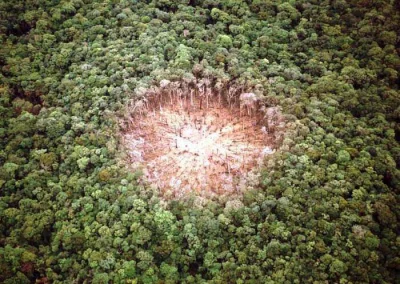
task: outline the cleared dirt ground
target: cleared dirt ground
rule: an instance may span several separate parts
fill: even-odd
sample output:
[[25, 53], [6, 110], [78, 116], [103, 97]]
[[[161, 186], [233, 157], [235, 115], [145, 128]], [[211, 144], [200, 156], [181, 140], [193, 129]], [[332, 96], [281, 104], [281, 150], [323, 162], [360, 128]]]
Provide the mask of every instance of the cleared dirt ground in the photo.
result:
[[262, 124], [263, 116], [260, 112], [252, 113], [237, 106], [229, 106], [216, 99], [207, 101], [207, 108], [203, 100], [193, 99], [181, 101], [176, 99], [161, 103], [149, 103], [146, 107], [146, 111], [137, 112], [134, 116], [128, 131], [124, 134], [124, 142], [129, 151], [130, 162], [133, 167], [143, 167], [146, 180], [159, 188], [163, 194], [173, 198], [178, 198], [189, 195], [194, 192], [203, 196], [226, 193], [235, 193], [245, 183], [249, 172], [261, 165], [264, 157], [272, 153], [273, 138]]

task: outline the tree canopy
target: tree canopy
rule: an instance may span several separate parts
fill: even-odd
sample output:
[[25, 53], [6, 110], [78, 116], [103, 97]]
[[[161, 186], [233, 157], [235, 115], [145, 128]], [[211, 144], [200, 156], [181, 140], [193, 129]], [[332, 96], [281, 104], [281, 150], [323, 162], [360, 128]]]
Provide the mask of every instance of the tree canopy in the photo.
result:
[[[0, 272], [0, 283], [335, 283], [396, 283], [400, 269], [399, 246], [400, 133], [399, 54], [400, 7], [397, 1], [233, 0], [179, 0], [120, 0], [110, 1], [54, 0], [0, 1]], [[235, 84], [258, 88], [266, 107], [281, 107], [287, 118], [287, 132], [278, 151], [265, 160], [258, 185], [248, 189], [240, 199], [232, 200], [223, 196], [208, 200], [198, 199], [164, 201], [156, 190], [143, 182], [140, 171], [130, 172], [121, 162], [118, 118], [123, 117], [125, 106], [133, 99], [142, 99], [144, 91], [164, 80], [178, 80], [208, 79], [213, 87]]]

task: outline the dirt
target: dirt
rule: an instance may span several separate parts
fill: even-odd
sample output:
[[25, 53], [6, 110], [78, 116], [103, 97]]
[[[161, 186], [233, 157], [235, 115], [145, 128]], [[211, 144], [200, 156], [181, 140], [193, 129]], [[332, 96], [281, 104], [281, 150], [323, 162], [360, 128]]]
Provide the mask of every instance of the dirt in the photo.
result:
[[156, 104], [152, 107], [147, 106], [146, 110], [135, 114], [130, 129], [123, 137], [129, 153], [131, 166], [135, 168], [143, 167], [145, 179], [158, 188], [165, 197], [178, 198], [194, 193], [206, 196], [215, 194], [234, 193], [245, 183], [249, 172], [253, 169], [257, 169], [262, 163], [264, 156], [272, 153], [272, 138], [265, 130], [265, 126], [262, 125], [262, 116], [246, 112], [237, 107], [231, 107], [220, 104], [217, 100], [208, 102], [208, 106], [206, 110], [203, 102], [191, 99], [191, 102], [171, 101], [162, 105]]

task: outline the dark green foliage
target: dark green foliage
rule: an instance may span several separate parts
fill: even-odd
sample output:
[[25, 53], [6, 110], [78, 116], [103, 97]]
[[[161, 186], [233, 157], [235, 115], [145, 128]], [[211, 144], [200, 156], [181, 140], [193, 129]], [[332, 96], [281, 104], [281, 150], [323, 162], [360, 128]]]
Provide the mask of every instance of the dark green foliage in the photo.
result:
[[[92, 1], [14, 1], [0, 1], [0, 282], [5, 283], [231, 283], [396, 283], [400, 270], [399, 250], [400, 126], [400, 99], [398, 81], [400, 58], [398, 52], [400, 23], [399, 6], [395, 1], [324, 1], [214, 0]], [[212, 84], [231, 81], [248, 87], [257, 86], [262, 90], [266, 106], [280, 105], [287, 116], [287, 132], [278, 151], [264, 163], [259, 187], [247, 191], [241, 199], [234, 201], [225, 196], [203, 203], [197, 199], [165, 202], [152, 190], [141, 182], [140, 173], [130, 173], [122, 166], [116, 117], [122, 115], [129, 98], [142, 96], [143, 90], [163, 79], [191, 81], [193, 77], [209, 78]]]

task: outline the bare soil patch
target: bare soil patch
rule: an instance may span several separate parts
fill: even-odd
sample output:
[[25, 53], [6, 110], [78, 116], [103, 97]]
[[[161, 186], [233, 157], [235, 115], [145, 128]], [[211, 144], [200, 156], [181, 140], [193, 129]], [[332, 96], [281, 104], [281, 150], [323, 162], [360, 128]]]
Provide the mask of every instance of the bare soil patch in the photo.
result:
[[190, 96], [176, 96], [161, 94], [161, 96], [151, 96], [144, 100], [135, 103], [128, 125], [128, 129], [123, 136], [123, 142], [128, 152], [130, 166], [136, 169], [142, 167], [145, 180], [158, 188], [163, 196], [170, 198], [179, 198], [193, 194], [209, 197], [216, 194], [237, 193], [246, 182], [251, 171], [256, 170], [262, 165], [264, 157], [273, 153], [276, 137], [265, 125], [268, 120], [265, 113], [251, 109], [240, 104], [231, 104], [217, 96], [213, 96], [206, 98], [194, 94]]

